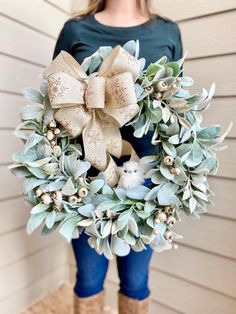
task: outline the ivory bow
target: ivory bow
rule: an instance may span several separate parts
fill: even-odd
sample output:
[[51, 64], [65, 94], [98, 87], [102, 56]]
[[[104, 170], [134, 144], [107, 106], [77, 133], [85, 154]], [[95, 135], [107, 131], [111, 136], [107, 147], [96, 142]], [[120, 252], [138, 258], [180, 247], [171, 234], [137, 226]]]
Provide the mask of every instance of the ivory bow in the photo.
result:
[[135, 92], [134, 83], [138, 76], [140, 68], [139, 61], [118, 45], [111, 52], [103, 61], [96, 76], [94, 75], [88, 76], [78, 62], [68, 53], [62, 50], [61, 52], [43, 72], [44, 78], [48, 80], [48, 94], [52, 108], [59, 109], [55, 114], [55, 118], [74, 138], [82, 133], [83, 142], [85, 154], [85, 159], [89, 160], [92, 165], [100, 171], [104, 171], [110, 185], [114, 186], [118, 181], [118, 177], [116, 173], [116, 165], [111, 156], [112, 154], [118, 158], [124, 155], [131, 155], [131, 159], [138, 159], [138, 158], [130, 143], [122, 140], [119, 128], [132, 119], [138, 113], [139, 109]]

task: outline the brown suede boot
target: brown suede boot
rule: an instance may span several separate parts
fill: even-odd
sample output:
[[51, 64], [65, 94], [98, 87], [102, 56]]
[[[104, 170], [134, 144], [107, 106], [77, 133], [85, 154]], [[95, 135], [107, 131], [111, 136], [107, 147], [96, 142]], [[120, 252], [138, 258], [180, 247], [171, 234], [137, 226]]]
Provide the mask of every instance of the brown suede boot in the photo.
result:
[[77, 296], [74, 292], [74, 314], [103, 314], [103, 310], [105, 298], [105, 292], [103, 289], [102, 291], [94, 295], [92, 295], [88, 297], [81, 297]]
[[142, 300], [139, 300], [131, 298], [123, 294], [119, 291], [118, 292], [118, 300], [119, 310], [119, 314], [147, 314], [149, 313], [150, 303], [150, 297], [148, 297]]

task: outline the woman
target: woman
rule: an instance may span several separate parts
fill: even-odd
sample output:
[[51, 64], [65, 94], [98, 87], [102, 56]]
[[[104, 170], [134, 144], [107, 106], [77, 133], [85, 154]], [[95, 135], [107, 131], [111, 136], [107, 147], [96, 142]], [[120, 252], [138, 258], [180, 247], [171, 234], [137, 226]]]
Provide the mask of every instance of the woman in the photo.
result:
[[[181, 34], [178, 25], [169, 19], [151, 13], [149, 0], [90, 0], [86, 11], [81, 13], [66, 21], [60, 33], [54, 50], [53, 59], [63, 50], [68, 51], [80, 64], [88, 56], [95, 52], [101, 46], [110, 46], [114, 47], [118, 44], [122, 45], [131, 40], [139, 39], [141, 48], [139, 57], [145, 57], [147, 65], [165, 55], [169, 61], [177, 60], [182, 57], [182, 47]], [[76, 283], [74, 287], [74, 308], [75, 314], [99, 314], [103, 312], [104, 295], [105, 291], [103, 286], [108, 266], [108, 260], [90, 247], [87, 241], [89, 237], [83, 232], [78, 239], [72, 239], [72, 245], [77, 265]], [[131, 251], [127, 256], [117, 256], [117, 264], [120, 283], [120, 288], [118, 292], [119, 314], [145, 314], [149, 312], [150, 292], [148, 285], [149, 266], [153, 250], [150, 246], [146, 245], [147, 249], [140, 252]], [[123, 126], [121, 130], [122, 137], [130, 142], [139, 156], [149, 155], [153, 153], [151, 142], [152, 131], [149, 131], [142, 139], [133, 137], [133, 126]], [[125, 159], [114, 160], [120, 165]]]

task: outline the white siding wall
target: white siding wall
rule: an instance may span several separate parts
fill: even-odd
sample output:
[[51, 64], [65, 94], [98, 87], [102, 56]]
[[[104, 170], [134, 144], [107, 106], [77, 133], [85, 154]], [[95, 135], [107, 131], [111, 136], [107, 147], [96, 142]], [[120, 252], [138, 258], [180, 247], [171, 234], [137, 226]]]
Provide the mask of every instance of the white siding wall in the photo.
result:
[[[152, 292], [152, 313], [171, 314], [181, 313], [190, 314], [211, 314], [215, 313], [230, 314], [236, 313], [236, 223], [236, 213], [234, 193], [236, 186], [236, 129], [235, 124], [225, 143], [229, 146], [227, 150], [219, 152], [220, 168], [217, 176], [209, 178], [212, 190], [215, 192], [214, 205], [210, 207], [208, 213], [201, 216], [201, 220], [196, 222], [183, 216], [182, 222], [175, 230], [184, 235], [184, 239], [179, 242], [179, 249], [175, 251], [169, 251], [159, 254], [155, 253], [152, 259], [150, 277], [150, 285]], [[216, 81], [216, 93], [210, 109], [204, 114], [205, 124], [214, 123], [220, 123], [225, 128], [232, 119], [236, 125], [236, 78], [235, 74], [236, 66], [236, 0], [230, 0], [199, 0], [195, 1], [181, 0], [159, 0], [153, 2], [154, 9], [178, 22], [182, 32], [184, 51], [188, 50], [188, 55], [185, 64], [185, 74], [195, 78], [196, 89], [209, 88], [212, 82]], [[116, 301], [116, 292], [118, 288], [118, 281], [115, 260], [110, 265], [106, 286], [109, 297], [108, 301], [112, 306]], [[75, 266], [73, 254], [71, 254], [71, 280], [74, 281], [75, 271]], [[79, 2], [73, 0], [73, 9], [77, 11]], [[81, 6], [87, 1], [80, 1]]]
[[69, 18], [70, 0], [56, 1], [32, 0], [9, 0], [0, 0], [0, 65], [1, 69], [0, 90], [0, 139], [1, 143], [0, 162], [0, 285], [0, 314], [15, 314], [46, 294], [68, 278], [68, 254], [66, 242], [57, 234], [45, 238], [40, 236], [40, 230], [28, 236], [25, 229], [30, 209], [24, 204], [22, 194], [22, 182], [11, 174], [7, 168], [11, 160], [11, 154], [20, 146], [18, 141], [12, 134], [15, 127], [19, 122], [19, 109], [26, 103], [21, 94], [22, 87], [29, 86], [39, 88], [38, 76], [51, 60], [56, 38], [65, 20]]

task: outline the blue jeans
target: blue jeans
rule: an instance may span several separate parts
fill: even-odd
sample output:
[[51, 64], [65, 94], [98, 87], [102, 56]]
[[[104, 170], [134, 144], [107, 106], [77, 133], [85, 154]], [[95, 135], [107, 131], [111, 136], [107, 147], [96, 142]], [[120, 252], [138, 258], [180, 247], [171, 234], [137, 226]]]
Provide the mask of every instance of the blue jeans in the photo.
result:
[[[83, 231], [79, 238], [75, 239], [72, 239], [72, 245], [76, 261], [77, 269], [76, 278], [76, 282], [74, 287], [74, 291], [77, 296], [83, 297], [87, 297], [100, 292], [104, 289], [103, 285], [107, 272], [109, 261], [104, 255], [99, 255], [94, 249], [90, 247], [87, 241], [89, 236]], [[147, 249], [140, 252], [135, 252], [132, 248], [127, 256], [116, 256], [117, 265], [120, 282], [120, 292], [131, 298], [141, 300], [149, 296], [150, 292], [148, 285], [149, 265], [153, 251], [150, 245], [145, 245]]]
[[[109, 260], [104, 255], [100, 255], [93, 249], [89, 245], [87, 241], [89, 236], [83, 232], [78, 239], [72, 239], [72, 245], [76, 261], [77, 267], [76, 282], [74, 288], [74, 292], [81, 297], [86, 297], [97, 293], [102, 290], [108, 267]], [[145, 245], [147, 249], [140, 252], [136, 252], [131, 249], [130, 253], [126, 256], [116, 256], [118, 272], [120, 282], [120, 292], [131, 298], [142, 300], [147, 297], [150, 293], [148, 286], [149, 265], [153, 251], [150, 245]], [[152, 131], [150, 131], [142, 139], [133, 137], [133, 126], [129, 126], [121, 129], [122, 138], [131, 142], [139, 157], [145, 156], [153, 154], [153, 146], [150, 144], [151, 142]], [[128, 156], [123, 156], [118, 159], [113, 156], [114, 159], [117, 165], [121, 165], [131, 157]], [[92, 167], [88, 170], [88, 175], [95, 176], [99, 171]], [[150, 188], [152, 187], [151, 179], [146, 179], [144, 185]]]

